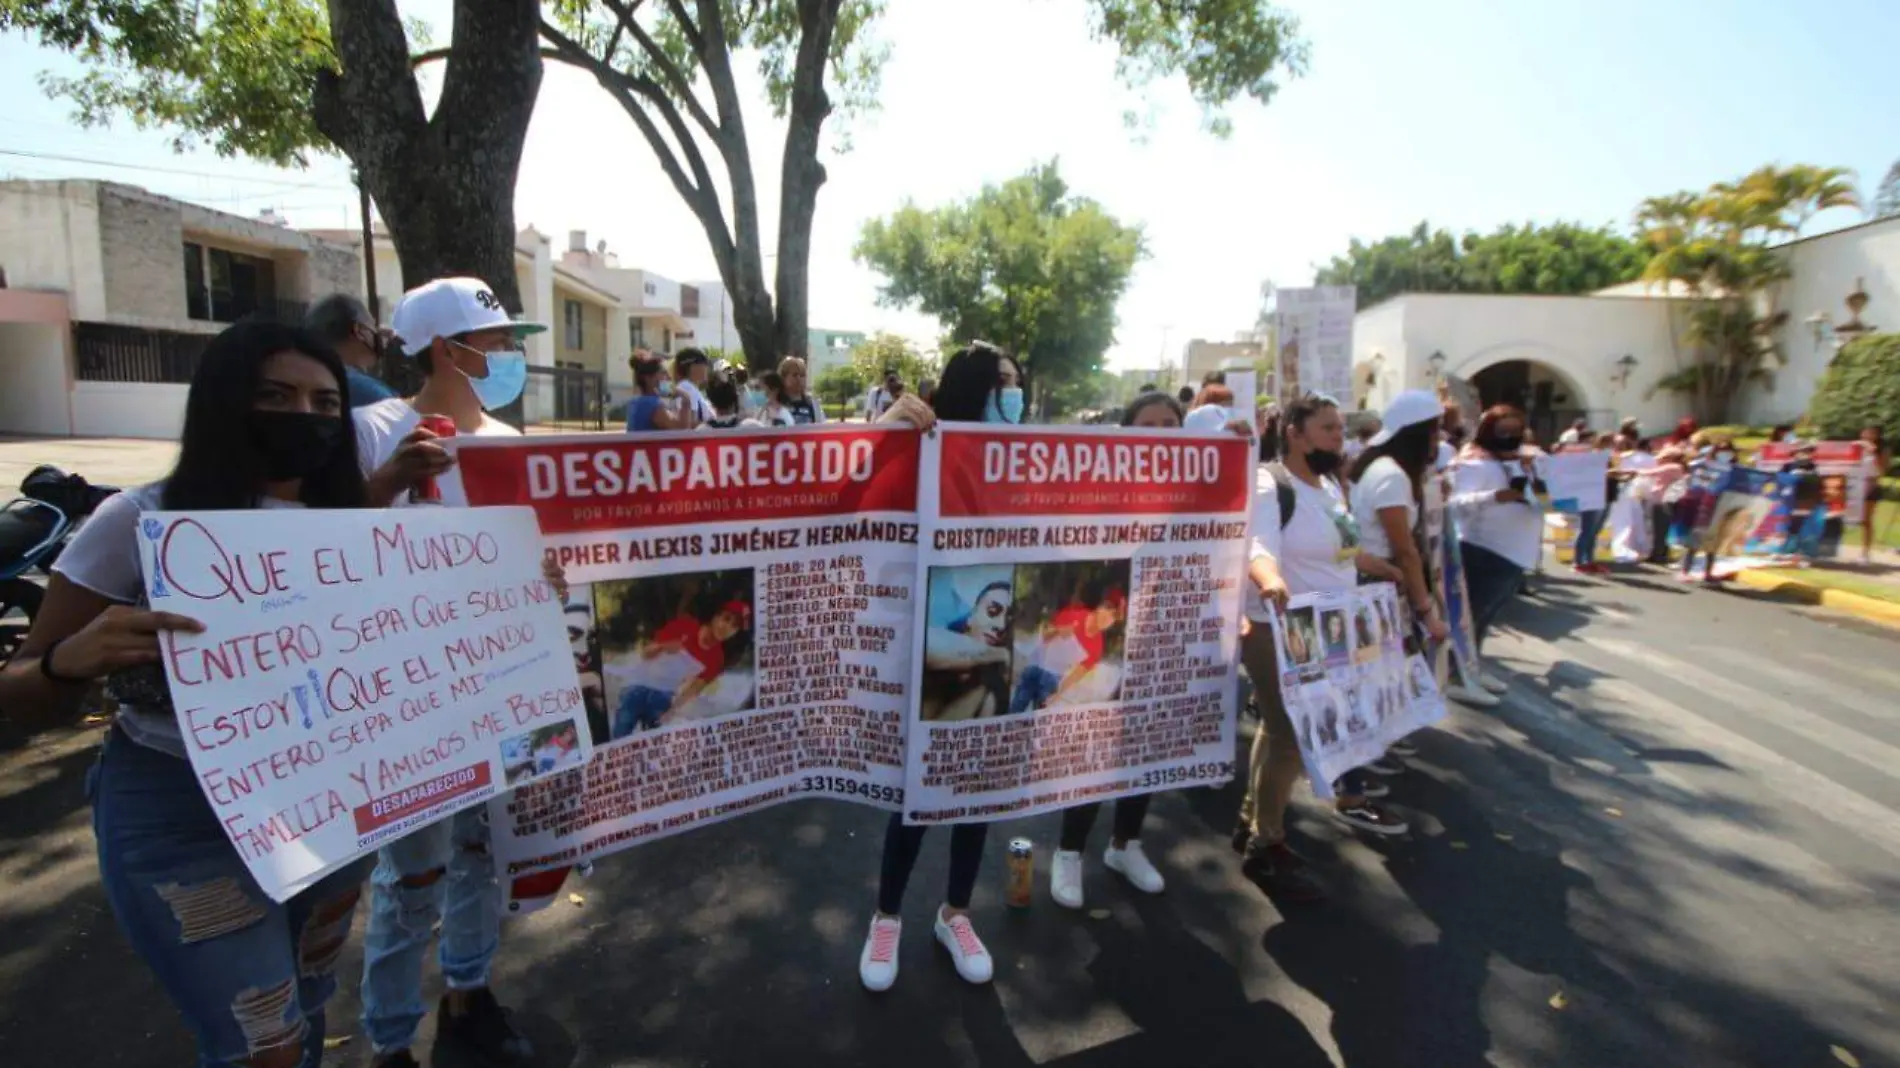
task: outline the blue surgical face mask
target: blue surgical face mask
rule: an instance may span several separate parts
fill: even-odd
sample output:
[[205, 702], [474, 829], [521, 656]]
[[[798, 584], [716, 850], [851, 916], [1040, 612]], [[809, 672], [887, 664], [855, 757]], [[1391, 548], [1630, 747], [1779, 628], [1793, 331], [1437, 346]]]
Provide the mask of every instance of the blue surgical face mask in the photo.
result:
[[[483, 352], [487, 364], [487, 376], [481, 379], [469, 378], [470, 384], [484, 410], [492, 411], [506, 407], [521, 397], [524, 392], [527, 374], [525, 354], [515, 351]], [[472, 353], [482, 351], [466, 345], [460, 345]]]
[[671, 380], [662, 380], [659, 384], [658, 391], [658, 395], [663, 398], [670, 397], [674, 394], [674, 386]]
[[765, 403], [766, 399], [763, 391], [757, 390], [748, 390], [747, 397], [747, 403], [748, 407], [755, 409], [762, 407]]
[[1021, 423], [1024, 410], [1024, 393], [1020, 387], [1004, 387], [992, 393], [986, 404], [983, 422]]

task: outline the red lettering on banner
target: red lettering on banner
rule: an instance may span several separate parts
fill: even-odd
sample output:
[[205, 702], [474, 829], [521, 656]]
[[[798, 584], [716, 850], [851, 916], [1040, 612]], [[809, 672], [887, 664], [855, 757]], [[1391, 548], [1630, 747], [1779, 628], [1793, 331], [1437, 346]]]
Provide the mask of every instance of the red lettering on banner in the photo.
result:
[[361, 836], [426, 809], [440, 806], [460, 796], [477, 791], [489, 784], [491, 776], [488, 764], [484, 762], [459, 769], [374, 800], [355, 809], [353, 813], [357, 834]]
[[1253, 443], [1237, 436], [1197, 437], [1178, 432], [1155, 434], [1093, 434], [1059, 431], [1007, 433], [958, 428], [943, 434], [939, 514], [946, 518], [969, 518], [1061, 515], [1221, 514], [1245, 511], [1253, 477]]
[[920, 434], [900, 428], [812, 428], [786, 431], [741, 430], [736, 432], [487, 441], [471, 439], [458, 445], [457, 462], [470, 506], [532, 504], [544, 535], [675, 526], [697, 522], [760, 521], [867, 512], [914, 511]]
[[[1813, 452], [1813, 459], [1818, 464], [1860, 464], [1863, 460], [1864, 443], [1857, 441], [1805, 443]], [[1792, 461], [1797, 447], [1789, 444], [1769, 442], [1761, 445], [1755, 459], [1758, 464], [1785, 464]]]

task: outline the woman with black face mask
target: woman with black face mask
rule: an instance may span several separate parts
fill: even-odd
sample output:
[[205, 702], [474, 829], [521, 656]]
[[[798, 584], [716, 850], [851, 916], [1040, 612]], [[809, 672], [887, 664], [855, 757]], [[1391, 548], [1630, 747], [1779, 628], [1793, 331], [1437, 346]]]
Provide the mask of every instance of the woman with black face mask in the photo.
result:
[[120, 706], [89, 784], [101, 880], [121, 930], [176, 1005], [196, 1038], [202, 1065], [296, 1066], [318, 1064], [324, 1050], [324, 1004], [335, 988], [333, 969], [372, 856], [344, 868], [280, 904], [260, 890], [216, 817], [189, 763], [160, 661], [160, 633], [203, 629], [191, 618], [150, 609], [141, 575], [141, 514], [147, 510], [188, 511], [364, 507], [367, 492], [346, 412], [346, 371], [335, 353], [297, 327], [248, 321], [230, 327], [206, 347], [190, 385], [179, 459], [166, 480], [123, 492], [104, 503], [61, 555], [33, 628], [20, 651], [0, 672], [0, 708], [70, 715], [90, 685], [101, 680]]
[[[1284, 434], [1283, 462], [1261, 467], [1257, 479], [1248, 575], [1258, 596], [1249, 598], [1241, 652], [1260, 710], [1260, 727], [1253, 743], [1247, 789], [1232, 842], [1245, 858], [1241, 870], [1268, 895], [1283, 902], [1316, 901], [1324, 892], [1305, 870], [1305, 861], [1286, 844], [1285, 811], [1294, 785], [1304, 767], [1284, 701], [1270, 618], [1294, 595], [1352, 590], [1363, 576], [1394, 582], [1402, 577], [1395, 566], [1362, 550], [1358, 526], [1348, 507], [1346, 490], [1337, 477], [1344, 463], [1345, 425], [1333, 400], [1312, 394], [1289, 406], [1282, 415]], [[1359, 791], [1344, 794], [1335, 809], [1371, 808]]]
[[1475, 636], [1480, 648], [1496, 616], [1522, 586], [1525, 572], [1535, 569], [1542, 552], [1542, 515], [1528, 498], [1536, 473], [1523, 451], [1524, 416], [1514, 407], [1498, 404], [1482, 414], [1473, 437], [1452, 468], [1452, 495], [1447, 505], [1456, 515]]

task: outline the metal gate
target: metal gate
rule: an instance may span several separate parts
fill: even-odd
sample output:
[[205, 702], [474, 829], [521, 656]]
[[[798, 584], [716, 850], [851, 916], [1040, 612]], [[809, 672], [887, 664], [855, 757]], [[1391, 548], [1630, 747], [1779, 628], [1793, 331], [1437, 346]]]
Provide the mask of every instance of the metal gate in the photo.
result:
[[604, 430], [608, 398], [604, 373], [572, 367], [554, 367], [529, 365], [529, 376], [522, 403], [523, 425], [554, 427], [577, 430]]

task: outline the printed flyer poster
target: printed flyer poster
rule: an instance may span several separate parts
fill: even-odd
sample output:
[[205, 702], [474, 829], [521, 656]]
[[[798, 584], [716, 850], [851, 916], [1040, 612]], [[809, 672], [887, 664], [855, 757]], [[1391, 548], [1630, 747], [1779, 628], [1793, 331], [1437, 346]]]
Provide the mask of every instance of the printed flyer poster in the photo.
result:
[[1606, 505], [1609, 452], [1590, 448], [1565, 447], [1547, 455], [1547, 481], [1552, 510], [1568, 514], [1605, 510]]
[[1447, 714], [1433, 671], [1422, 655], [1404, 653], [1405, 618], [1395, 585], [1384, 583], [1335, 593], [1302, 595], [1292, 599], [1285, 614], [1274, 621], [1279, 648], [1286, 708], [1316, 795], [1329, 799], [1332, 782], [1344, 773], [1380, 757], [1392, 743], [1443, 718]]
[[455, 448], [468, 501], [526, 500], [538, 516], [546, 550], [574, 584], [566, 610], [573, 663], [582, 675], [597, 752], [585, 768], [497, 800], [490, 812], [496, 858], [508, 875], [548, 871], [786, 800], [823, 795], [894, 809], [901, 803], [903, 742], [916, 577], [916, 475], [920, 435], [904, 428], [839, 428], [461, 439]]
[[[1816, 470], [1821, 479], [1821, 494], [1828, 515], [1837, 518], [1863, 515], [1868, 477], [1866, 445], [1860, 441], [1811, 442]], [[1795, 446], [1782, 443], [1764, 443], [1754, 456], [1752, 466], [1766, 471], [1778, 472], [1795, 458]]]
[[141, 560], [151, 606], [199, 620], [203, 633], [163, 632], [163, 664], [188, 757], [220, 823], [261, 888], [278, 902], [391, 839], [539, 777], [584, 764], [591, 752], [576, 675], [564, 645], [559, 598], [541, 573], [541, 541], [532, 512], [522, 508], [463, 510], [425, 507], [399, 510], [291, 510], [148, 514], [141, 520]]
[[1355, 286], [1323, 286], [1317, 287], [1275, 289], [1274, 324], [1279, 351], [1276, 362], [1282, 402], [1290, 404], [1306, 393], [1316, 392], [1347, 400], [1354, 396], [1352, 380], [1352, 333], [1356, 307]]
[[944, 426], [925, 438], [919, 504], [923, 597], [917, 608], [913, 652], [916, 721], [910, 726], [904, 819], [915, 824], [998, 819], [1172, 787], [1226, 781], [1233, 773], [1238, 623], [1255, 463], [1253, 443], [1237, 436], [1099, 428]]

